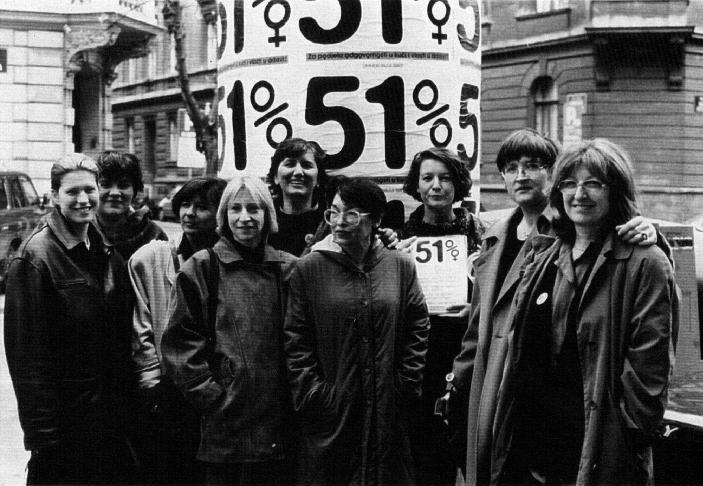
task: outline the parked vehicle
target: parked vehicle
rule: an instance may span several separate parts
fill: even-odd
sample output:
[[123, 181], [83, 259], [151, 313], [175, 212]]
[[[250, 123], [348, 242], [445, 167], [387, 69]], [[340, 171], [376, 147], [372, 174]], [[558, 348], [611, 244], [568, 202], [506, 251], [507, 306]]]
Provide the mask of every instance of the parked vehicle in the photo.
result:
[[38, 196], [30, 177], [24, 173], [12, 171], [0, 171], [0, 292], [4, 293], [5, 287], [5, 277], [9, 263], [18, 249], [23, 239], [27, 237], [36, 226], [40, 218], [46, 211], [46, 202]]
[[155, 219], [161, 221], [174, 220], [178, 220], [178, 216], [173, 212], [172, 203], [173, 196], [181, 189], [182, 185], [178, 185], [171, 190], [164, 198], [160, 200], [157, 206], [156, 210]]

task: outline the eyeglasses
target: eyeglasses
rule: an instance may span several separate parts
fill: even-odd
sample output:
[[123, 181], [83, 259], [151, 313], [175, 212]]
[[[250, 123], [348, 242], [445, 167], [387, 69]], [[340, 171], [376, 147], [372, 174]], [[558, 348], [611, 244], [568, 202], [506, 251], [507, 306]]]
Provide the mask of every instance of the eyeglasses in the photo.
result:
[[516, 162], [511, 162], [506, 165], [503, 170], [504, 173], [512, 176], [517, 174], [520, 168], [522, 168], [524, 173], [531, 176], [535, 175], [545, 168], [545, 166], [538, 162], [531, 161], [523, 164]]
[[563, 195], [572, 195], [576, 193], [578, 187], [580, 186], [588, 193], [594, 195], [602, 193], [607, 185], [607, 184], [595, 179], [589, 179], [581, 182], [571, 179], [567, 179], [560, 181], [557, 187]]
[[343, 217], [350, 226], [356, 226], [361, 222], [361, 217], [365, 215], [369, 215], [371, 213], [365, 212], [363, 213], [356, 210], [348, 210], [341, 213], [333, 209], [328, 209], [324, 211], [324, 218], [326, 222], [330, 225], [337, 224]]

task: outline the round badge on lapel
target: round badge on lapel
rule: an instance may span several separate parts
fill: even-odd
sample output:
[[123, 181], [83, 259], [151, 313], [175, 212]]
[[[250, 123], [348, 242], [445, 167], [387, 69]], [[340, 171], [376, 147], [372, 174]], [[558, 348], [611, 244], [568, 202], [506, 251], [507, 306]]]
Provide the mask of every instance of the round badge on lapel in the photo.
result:
[[537, 297], [536, 302], [537, 305], [541, 305], [546, 302], [548, 298], [548, 294], [545, 292], [543, 293], [542, 293]]

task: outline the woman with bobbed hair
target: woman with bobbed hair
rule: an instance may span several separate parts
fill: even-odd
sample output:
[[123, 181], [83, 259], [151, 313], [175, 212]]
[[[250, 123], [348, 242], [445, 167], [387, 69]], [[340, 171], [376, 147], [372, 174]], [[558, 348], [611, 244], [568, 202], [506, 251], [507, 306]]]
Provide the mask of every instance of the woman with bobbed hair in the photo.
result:
[[73, 152], [60, 159], [51, 166], [51, 185], [54, 208], [21, 245], [8, 270], [4, 318], [5, 344], [9, 371], [14, 385], [26, 450], [32, 451], [27, 470], [27, 484], [125, 484], [134, 480], [134, 464], [124, 429], [130, 418], [125, 413], [133, 377], [130, 360], [130, 287], [124, 262], [116, 249], [104, 241], [94, 221], [98, 198], [98, 168], [93, 158]]
[[324, 193], [327, 178], [324, 167], [325, 153], [317, 142], [296, 138], [290, 138], [281, 142], [272, 157], [267, 179], [274, 198], [279, 231], [271, 236], [269, 243], [275, 248], [300, 256], [322, 222], [325, 208]]
[[211, 484], [280, 484], [291, 471], [284, 471], [283, 462], [285, 451], [283, 433], [287, 418], [287, 395], [281, 341], [288, 275], [295, 257], [267, 245], [268, 236], [278, 231], [275, 210], [268, 188], [258, 178], [234, 177], [224, 190], [216, 216], [220, 238], [213, 248], [199, 251], [185, 262], [177, 276], [170, 302], [170, 319], [162, 340], [162, 352], [167, 374], [201, 415], [201, 437], [197, 458], [205, 463], [206, 483]]
[[[463, 461], [462, 448], [453, 443], [454, 439], [442, 417], [435, 415], [435, 401], [445, 393], [446, 385], [445, 376], [451, 372], [454, 358], [460, 351], [462, 339], [467, 327], [472, 286], [469, 281], [469, 290], [465, 302], [458, 302], [446, 310], [448, 315], [432, 315], [430, 319], [430, 332], [420, 415], [413, 428], [413, 447], [418, 467], [418, 480], [419, 484], [454, 485], [457, 466]], [[472, 183], [468, 169], [455, 153], [446, 149], [433, 147], [419, 152], [414, 156], [404, 186], [404, 192], [422, 203], [409, 217], [402, 231], [403, 238], [434, 236], [463, 235], [467, 237], [468, 255], [475, 254], [480, 248], [484, 227], [480, 220], [464, 207], [454, 207], [454, 203], [461, 201], [469, 194]], [[464, 431], [453, 431], [458, 435]]]
[[324, 214], [333, 233], [312, 247], [312, 252], [299, 260], [291, 280], [291, 292], [285, 323], [285, 347], [293, 404], [301, 425], [300, 471], [298, 480], [305, 484], [413, 484], [413, 469], [408, 440], [409, 417], [407, 412], [420, 397], [428, 328], [427, 308], [418, 282], [414, 263], [407, 253], [388, 249], [380, 242], [377, 233], [386, 203], [385, 195], [378, 185], [365, 178], [340, 179], [330, 207]]
[[[620, 239], [615, 228], [639, 214], [631, 162], [622, 148], [605, 139], [593, 139], [563, 153], [556, 163], [550, 201], [559, 214], [553, 225], [558, 237], [533, 236], [524, 275], [514, 301], [513, 343], [496, 410], [491, 477], [501, 484], [539, 480], [548, 484], [651, 484], [653, 471], [651, 444], [663, 417], [672, 365], [676, 329], [674, 276], [671, 263], [659, 246], [636, 246]], [[500, 447], [509, 436], [512, 447]]]

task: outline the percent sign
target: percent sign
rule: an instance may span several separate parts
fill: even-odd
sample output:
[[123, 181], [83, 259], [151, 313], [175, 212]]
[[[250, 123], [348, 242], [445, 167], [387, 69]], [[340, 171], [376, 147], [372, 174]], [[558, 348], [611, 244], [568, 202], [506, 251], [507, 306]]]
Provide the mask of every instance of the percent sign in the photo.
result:
[[[289, 107], [289, 103], [282, 103], [269, 111], [275, 100], [275, 90], [269, 82], [262, 80], [253, 85], [250, 95], [250, 102], [255, 111], [264, 114], [254, 121], [254, 127], [258, 127], [271, 119], [266, 129], [266, 140], [271, 148], [276, 148], [280, 142], [291, 137], [293, 133], [292, 126], [286, 118], [279, 116]], [[245, 112], [243, 83], [237, 79], [227, 99], [227, 105], [232, 111], [233, 144], [236, 170], [245, 170], [247, 162]], [[281, 126], [285, 129], [285, 136], [278, 140], [274, 140], [273, 135], [274, 128]], [[263, 93], [265, 100], [257, 99]]]
[[454, 261], [456, 261], [460, 255], [460, 251], [458, 247], [454, 241], [450, 239], [445, 241], [445, 246], [449, 254], [450, 254]]
[[[442, 114], [449, 110], [449, 105], [445, 104], [435, 109], [439, 96], [439, 91], [436, 84], [430, 80], [426, 79], [419, 82], [413, 90], [413, 101], [416, 107], [425, 112], [431, 112], [416, 120], [416, 125], [421, 126], [434, 119], [430, 132], [430, 138], [434, 146], [442, 148], [446, 147], [452, 139], [452, 128], [448, 120], [444, 117], [438, 118]], [[446, 138], [441, 141], [437, 139], [437, 129], [442, 126], [446, 129]], [[429, 102], [422, 102], [421, 97], [422, 91], [428, 89], [430, 90], [431, 96]]]

